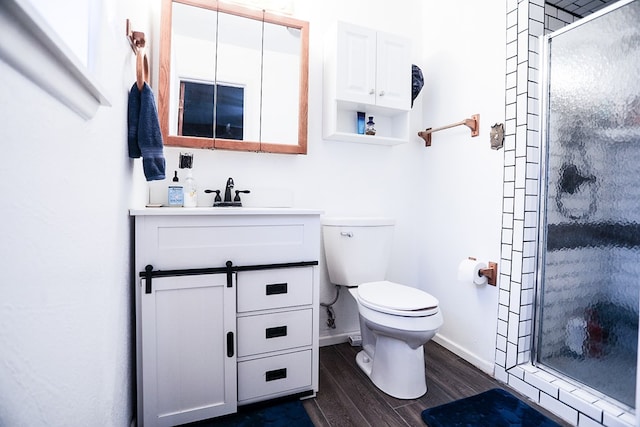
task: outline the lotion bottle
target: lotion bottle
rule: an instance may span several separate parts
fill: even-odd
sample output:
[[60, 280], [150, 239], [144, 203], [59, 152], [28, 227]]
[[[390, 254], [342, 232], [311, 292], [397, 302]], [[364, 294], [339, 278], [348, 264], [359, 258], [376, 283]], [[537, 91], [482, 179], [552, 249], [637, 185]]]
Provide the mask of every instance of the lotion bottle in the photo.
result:
[[197, 207], [197, 185], [195, 180], [192, 175], [192, 169], [187, 169], [187, 176], [184, 183], [184, 207]]

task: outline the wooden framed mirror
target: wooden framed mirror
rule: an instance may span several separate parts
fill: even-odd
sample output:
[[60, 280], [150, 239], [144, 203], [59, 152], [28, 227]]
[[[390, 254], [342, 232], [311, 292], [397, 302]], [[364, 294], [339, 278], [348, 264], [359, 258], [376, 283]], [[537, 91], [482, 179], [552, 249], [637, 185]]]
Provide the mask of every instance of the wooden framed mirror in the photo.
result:
[[307, 154], [308, 75], [308, 48], [309, 26], [308, 22], [259, 10], [213, 0], [162, 0], [158, 109], [160, 124], [165, 146], [297, 154]]

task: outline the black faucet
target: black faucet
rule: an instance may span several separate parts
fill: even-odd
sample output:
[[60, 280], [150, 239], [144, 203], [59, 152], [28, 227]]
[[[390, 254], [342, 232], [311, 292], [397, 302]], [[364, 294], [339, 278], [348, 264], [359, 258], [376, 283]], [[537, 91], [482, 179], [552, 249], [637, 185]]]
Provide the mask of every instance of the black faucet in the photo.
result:
[[226, 188], [224, 198], [224, 202], [227, 203], [227, 202], [231, 203], [232, 201], [231, 191], [234, 187], [234, 183], [233, 178], [229, 177], [226, 184]]
[[216, 193], [213, 205], [215, 207], [241, 207], [242, 205], [239, 193], [250, 193], [250, 190], [235, 190], [235, 196], [232, 201], [232, 190], [234, 187], [234, 183], [233, 178], [229, 177], [226, 184], [225, 194], [223, 201], [220, 195], [220, 190], [205, 190], [205, 193]]

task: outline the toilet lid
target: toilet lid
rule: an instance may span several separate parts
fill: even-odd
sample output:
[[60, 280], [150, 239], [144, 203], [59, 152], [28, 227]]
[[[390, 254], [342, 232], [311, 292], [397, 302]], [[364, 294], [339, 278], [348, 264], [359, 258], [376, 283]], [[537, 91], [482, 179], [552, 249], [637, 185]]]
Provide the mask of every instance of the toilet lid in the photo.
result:
[[407, 316], [426, 316], [434, 314], [438, 311], [438, 300], [430, 294], [419, 289], [387, 281], [380, 281], [361, 284], [357, 289], [359, 301], [365, 306], [372, 309], [386, 313]]

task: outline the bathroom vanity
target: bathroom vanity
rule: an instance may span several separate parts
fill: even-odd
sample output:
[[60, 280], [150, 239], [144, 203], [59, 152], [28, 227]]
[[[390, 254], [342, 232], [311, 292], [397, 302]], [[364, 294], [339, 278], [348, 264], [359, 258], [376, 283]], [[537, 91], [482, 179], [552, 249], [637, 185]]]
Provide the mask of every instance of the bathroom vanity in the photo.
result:
[[320, 244], [320, 211], [291, 209], [226, 208], [150, 208], [130, 210], [135, 222], [135, 278], [138, 426], [172, 426], [236, 412], [238, 406], [290, 395], [314, 395], [318, 388], [318, 264]]

